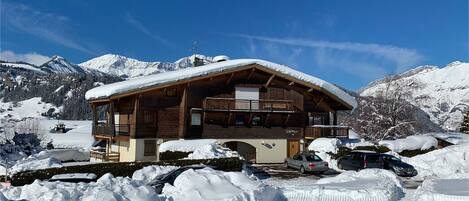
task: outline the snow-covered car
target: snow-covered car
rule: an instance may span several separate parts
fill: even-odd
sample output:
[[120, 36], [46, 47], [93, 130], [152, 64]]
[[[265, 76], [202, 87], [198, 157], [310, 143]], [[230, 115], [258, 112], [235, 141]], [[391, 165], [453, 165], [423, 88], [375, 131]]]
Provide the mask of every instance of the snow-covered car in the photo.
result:
[[167, 183], [173, 185], [176, 178], [182, 173], [187, 170], [192, 169], [194, 170], [201, 169], [208, 167], [212, 168], [214, 167], [203, 165], [193, 165], [191, 166], [185, 166], [171, 171], [165, 174], [160, 175], [156, 177], [153, 181], [149, 182], [148, 186], [149, 185], [155, 188], [155, 189], [158, 194], [161, 194], [164, 186]]
[[386, 154], [382, 154], [381, 156], [382, 156], [384, 163], [384, 169], [386, 169], [390, 170], [394, 172], [399, 176], [408, 177], [412, 177], [418, 175], [417, 171], [413, 166], [409, 164], [404, 162], [398, 158], [394, 156]]
[[286, 158], [284, 163], [285, 167], [298, 169], [301, 173], [309, 172], [318, 173], [322, 173], [328, 170], [329, 170], [328, 163], [323, 161], [321, 158], [313, 153], [300, 153], [302, 154], [297, 154], [293, 156], [290, 158]]
[[77, 183], [82, 182], [86, 183], [93, 182], [94, 182], [97, 180], [97, 176], [95, 174], [91, 173], [70, 173], [68, 174], [61, 174], [55, 175], [50, 179], [47, 181], [52, 182], [58, 181], [63, 182]]
[[384, 163], [382, 158], [379, 153], [374, 152], [370, 151], [352, 151], [351, 153], [338, 159], [337, 166], [338, 164], [338, 168], [345, 170], [359, 170], [367, 168], [378, 168], [383, 169], [384, 167]]

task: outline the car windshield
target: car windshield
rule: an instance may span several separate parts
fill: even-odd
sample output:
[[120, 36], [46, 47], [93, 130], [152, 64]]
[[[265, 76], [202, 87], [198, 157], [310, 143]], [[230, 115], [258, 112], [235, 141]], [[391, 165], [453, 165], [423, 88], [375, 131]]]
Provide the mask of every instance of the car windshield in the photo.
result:
[[385, 155], [384, 158], [384, 159], [394, 161], [402, 161], [400, 159], [394, 156], [389, 155]]
[[305, 159], [310, 162], [321, 161], [322, 161], [322, 159], [316, 155], [305, 155]]

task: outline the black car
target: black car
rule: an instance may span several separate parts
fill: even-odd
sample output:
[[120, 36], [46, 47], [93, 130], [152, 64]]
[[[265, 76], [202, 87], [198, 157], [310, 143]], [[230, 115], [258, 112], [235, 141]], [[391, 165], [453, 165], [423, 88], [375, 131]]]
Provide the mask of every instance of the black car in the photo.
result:
[[417, 171], [413, 166], [402, 161], [398, 158], [394, 156], [386, 154], [382, 154], [382, 156], [384, 163], [384, 169], [387, 169], [392, 171], [399, 176], [408, 177], [412, 177], [418, 175]]
[[377, 153], [369, 151], [354, 151], [349, 154], [338, 159], [338, 168], [345, 170], [358, 170], [368, 168], [384, 168], [384, 163], [382, 157]]
[[173, 185], [176, 178], [182, 173], [187, 170], [192, 169], [194, 170], [201, 169], [208, 167], [214, 168], [213, 167], [204, 165], [196, 165], [192, 166], [187, 166], [181, 167], [177, 169], [171, 171], [165, 174], [157, 176], [155, 179], [148, 184], [149, 185], [155, 188], [156, 192], [160, 195], [162, 191], [165, 184], [168, 183], [172, 185]]

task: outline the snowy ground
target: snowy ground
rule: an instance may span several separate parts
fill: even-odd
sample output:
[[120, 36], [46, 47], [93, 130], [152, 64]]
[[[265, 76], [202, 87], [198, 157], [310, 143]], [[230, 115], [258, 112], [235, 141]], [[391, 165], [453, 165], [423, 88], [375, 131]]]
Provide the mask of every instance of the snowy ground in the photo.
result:
[[36, 97], [22, 101], [19, 101], [16, 105], [11, 102], [4, 102], [0, 99], [0, 118], [4, 118], [15, 119], [20, 120], [29, 117], [46, 118], [41, 116], [42, 113], [46, 113], [50, 108], [54, 108], [56, 112], [62, 109], [57, 107], [51, 104], [42, 102], [40, 97]]
[[296, 179], [292, 179], [287, 181], [275, 179], [267, 179], [264, 183], [280, 188], [287, 199], [296, 201], [311, 200], [374, 200], [378, 201], [385, 200], [399, 200], [404, 196], [402, 184], [396, 176], [391, 172], [385, 170], [373, 169], [366, 169], [359, 172], [351, 171], [344, 172], [334, 177], [325, 178], [316, 180], [302, 178]]
[[[82, 148], [89, 149], [93, 143], [94, 139], [91, 134], [92, 126], [91, 121], [81, 121], [59, 120], [39, 120], [39, 133], [45, 135], [47, 138], [47, 140], [51, 140], [55, 148]], [[64, 123], [68, 131], [65, 133], [56, 133], [50, 132], [54, 129], [58, 122]]]

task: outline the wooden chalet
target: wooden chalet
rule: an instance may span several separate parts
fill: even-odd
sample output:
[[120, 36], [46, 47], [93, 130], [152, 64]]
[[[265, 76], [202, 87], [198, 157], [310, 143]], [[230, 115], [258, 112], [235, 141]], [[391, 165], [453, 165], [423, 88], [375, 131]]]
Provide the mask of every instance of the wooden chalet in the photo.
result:
[[237, 151], [247, 159], [259, 163], [282, 163], [284, 158], [300, 151], [310, 140], [320, 137], [348, 137], [348, 126], [337, 126], [337, 110], [352, 110], [356, 105], [355, 100], [339, 88], [322, 80], [281, 65], [261, 60], [239, 59], [225, 61], [176, 71], [157, 74], [97, 87], [87, 92], [86, 97], [93, 109], [93, 125], [92, 134], [101, 145], [101, 151], [92, 151], [92, 157], [103, 160], [134, 161], [158, 160], [158, 145], [167, 140], [182, 139], [216, 139], [219, 143]]

